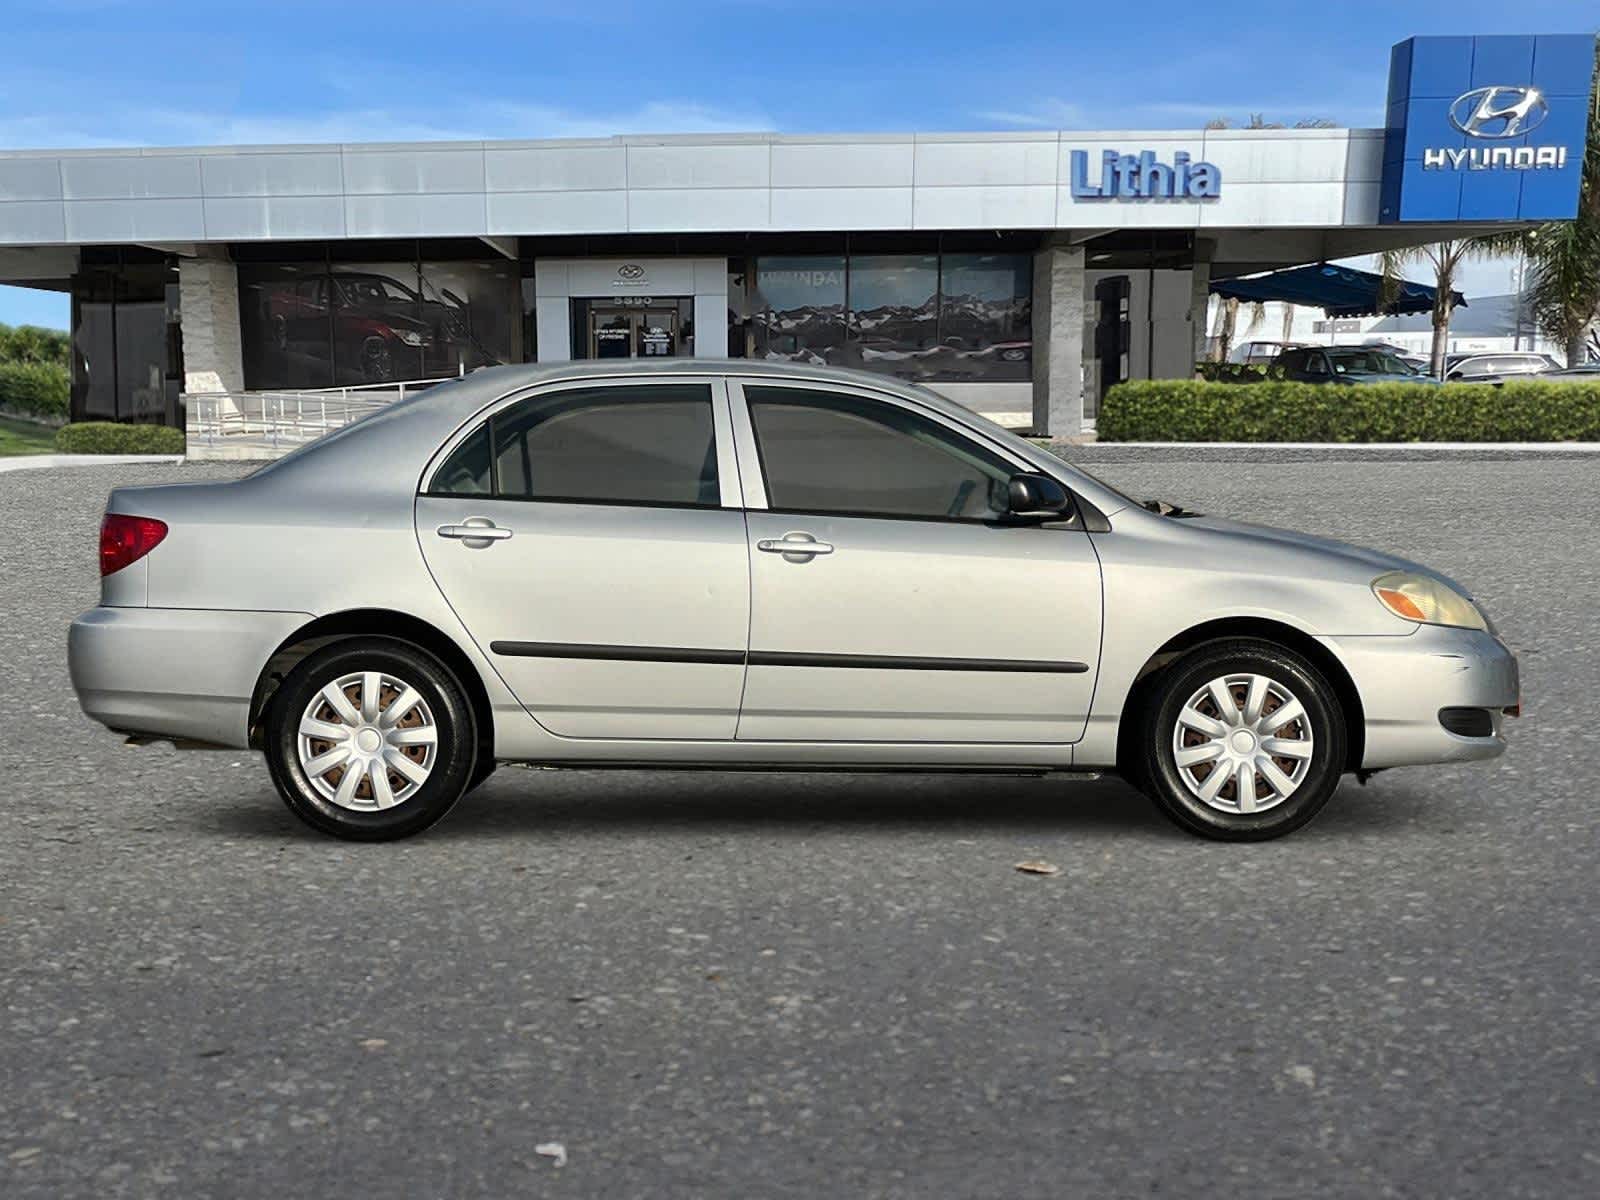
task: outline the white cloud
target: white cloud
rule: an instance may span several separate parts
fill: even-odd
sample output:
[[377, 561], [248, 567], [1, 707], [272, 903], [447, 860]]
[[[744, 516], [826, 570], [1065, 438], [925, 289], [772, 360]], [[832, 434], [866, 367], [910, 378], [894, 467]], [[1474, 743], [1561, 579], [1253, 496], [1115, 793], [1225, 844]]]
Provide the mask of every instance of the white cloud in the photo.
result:
[[989, 124], [1035, 128], [1060, 129], [1082, 128], [1086, 125], [1084, 109], [1080, 106], [1054, 97], [1046, 97], [1018, 108], [979, 110], [969, 114], [974, 118]]
[[424, 112], [382, 107], [337, 108], [321, 113], [275, 115], [210, 112], [169, 107], [108, 107], [97, 111], [14, 115], [0, 114], [0, 144], [10, 148], [71, 148], [97, 146], [318, 143], [492, 139], [499, 138], [589, 138], [615, 135], [758, 131], [772, 129], [773, 121], [761, 112], [729, 110], [692, 101], [656, 99], [628, 110], [582, 111], [549, 105], [524, 105], [468, 98], [446, 109], [432, 108]]

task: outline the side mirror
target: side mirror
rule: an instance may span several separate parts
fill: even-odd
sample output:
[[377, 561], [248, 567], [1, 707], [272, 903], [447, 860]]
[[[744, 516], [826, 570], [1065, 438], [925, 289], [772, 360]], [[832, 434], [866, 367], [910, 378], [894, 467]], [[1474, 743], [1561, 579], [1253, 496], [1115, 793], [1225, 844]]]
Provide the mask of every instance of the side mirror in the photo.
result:
[[1013, 474], [1008, 483], [1008, 510], [1012, 516], [1059, 516], [1070, 508], [1070, 495], [1059, 482], [1043, 473], [1030, 473]]

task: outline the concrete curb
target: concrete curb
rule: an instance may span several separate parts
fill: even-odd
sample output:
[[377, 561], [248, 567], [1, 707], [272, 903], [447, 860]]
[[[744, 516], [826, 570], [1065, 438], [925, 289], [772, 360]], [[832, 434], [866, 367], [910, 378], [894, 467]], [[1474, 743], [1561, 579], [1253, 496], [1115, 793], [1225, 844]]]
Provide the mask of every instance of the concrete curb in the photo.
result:
[[46, 454], [0, 458], [0, 473], [25, 470], [104, 465], [176, 465], [185, 461], [183, 455], [106, 455], [84, 454]]

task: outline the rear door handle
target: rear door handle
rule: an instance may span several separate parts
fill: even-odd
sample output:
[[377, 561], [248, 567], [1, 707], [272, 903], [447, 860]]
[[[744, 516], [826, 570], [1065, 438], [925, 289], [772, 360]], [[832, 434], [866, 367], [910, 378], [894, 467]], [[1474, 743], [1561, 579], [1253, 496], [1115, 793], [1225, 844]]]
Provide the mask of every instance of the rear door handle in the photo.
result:
[[781, 539], [762, 539], [756, 543], [757, 549], [764, 552], [782, 554], [788, 562], [805, 562], [817, 555], [830, 554], [835, 550], [832, 544], [816, 540], [812, 535], [802, 532], [790, 532]]
[[513, 535], [513, 530], [496, 526], [489, 518], [471, 517], [461, 524], [449, 524], [438, 526], [436, 533], [443, 538], [461, 540], [468, 543], [479, 543], [485, 546], [492, 542], [510, 539]]

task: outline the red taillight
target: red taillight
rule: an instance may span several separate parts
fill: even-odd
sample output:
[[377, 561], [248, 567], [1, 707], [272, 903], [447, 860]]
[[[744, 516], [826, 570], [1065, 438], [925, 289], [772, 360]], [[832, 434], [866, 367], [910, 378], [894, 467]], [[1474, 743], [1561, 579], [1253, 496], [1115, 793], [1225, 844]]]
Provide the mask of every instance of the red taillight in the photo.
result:
[[102, 523], [100, 537], [100, 574], [107, 576], [129, 565], [146, 555], [160, 543], [168, 532], [168, 526], [158, 519], [112, 513], [106, 513]]

